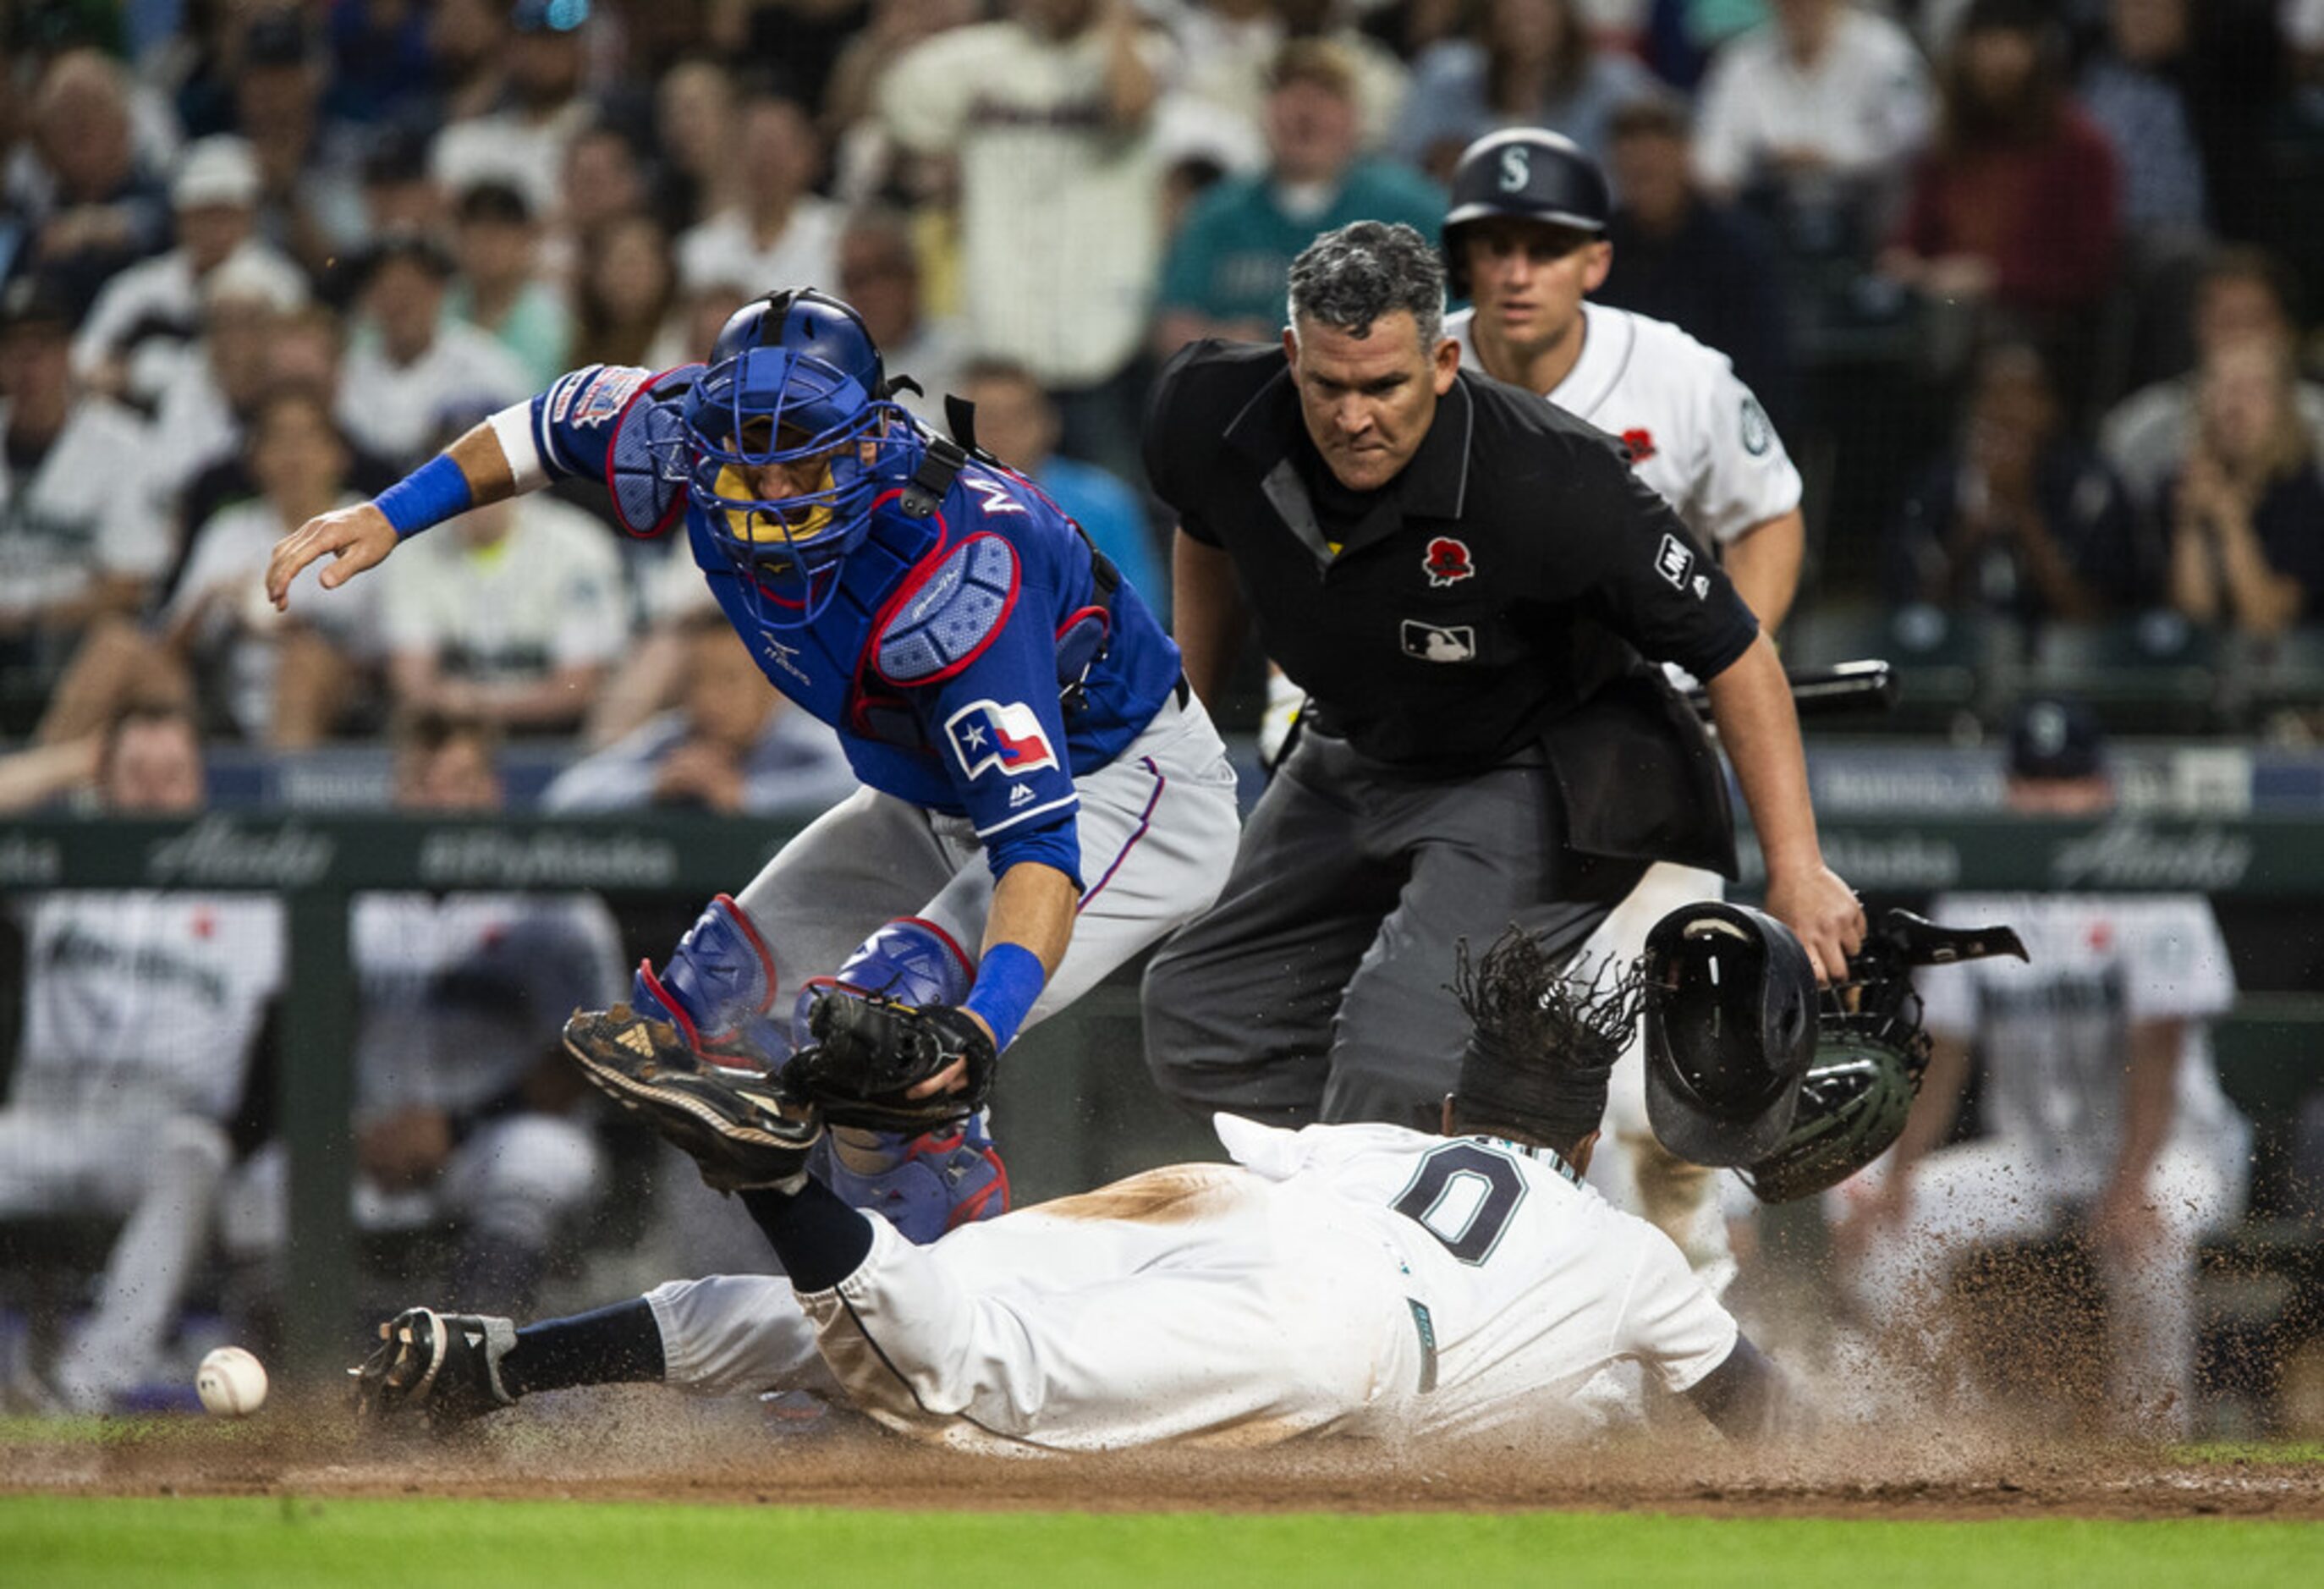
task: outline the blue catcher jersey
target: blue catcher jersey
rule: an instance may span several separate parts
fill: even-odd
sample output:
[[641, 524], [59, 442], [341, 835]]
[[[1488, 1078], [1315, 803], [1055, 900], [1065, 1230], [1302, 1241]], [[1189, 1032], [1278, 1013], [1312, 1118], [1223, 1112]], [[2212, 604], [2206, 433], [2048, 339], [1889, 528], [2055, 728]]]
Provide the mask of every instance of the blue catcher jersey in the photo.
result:
[[1141, 732], [1177, 683], [1179, 653], [1138, 592], [1122, 583], [1107, 597], [1098, 587], [1089, 547], [1071, 521], [1022, 476], [971, 459], [956, 476], [936, 512], [922, 518], [903, 511], [900, 485], [875, 499], [869, 535], [830, 576], [837, 587], [816, 619], [798, 629], [769, 629], [752, 606], [779, 599], [763, 587], [752, 593], [714, 542], [699, 509], [650, 466], [650, 450], [678, 430], [675, 402], [700, 365], [666, 373], [595, 365], [567, 374], [532, 401], [532, 439], [550, 477], [590, 476], [606, 484], [623, 525], [637, 535], [661, 534], [684, 510], [692, 551], [719, 604], [775, 688], [837, 731], [858, 778], [881, 793], [973, 821], [996, 875], [1021, 861], [1039, 861], [1079, 879], [1074, 779], [1110, 763]]

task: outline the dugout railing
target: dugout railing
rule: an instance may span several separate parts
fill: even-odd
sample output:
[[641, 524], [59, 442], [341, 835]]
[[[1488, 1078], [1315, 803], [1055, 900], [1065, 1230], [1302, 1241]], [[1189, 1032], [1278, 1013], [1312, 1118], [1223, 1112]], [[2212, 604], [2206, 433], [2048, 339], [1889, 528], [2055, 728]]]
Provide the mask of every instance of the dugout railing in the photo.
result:
[[[279, 1122], [290, 1152], [290, 1281], [284, 1300], [285, 1374], [295, 1382], [321, 1384], [350, 1362], [357, 1247], [350, 1213], [352, 1050], [355, 988], [348, 956], [348, 901], [366, 890], [595, 890], [613, 898], [701, 899], [749, 877], [800, 825], [791, 822], [659, 815], [621, 820], [519, 818], [450, 820], [390, 816], [211, 814], [177, 822], [45, 818], [0, 825], [0, 891], [156, 888], [273, 892], [284, 899], [289, 933]], [[2124, 818], [2075, 823], [1981, 817], [1826, 820], [1823, 839], [1831, 864], [1874, 902], [1916, 901], [1937, 890], [2201, 892], [2219, 901], [2286, 905], [2324, 898], [2324, 818], [2254, 817], [2230, 820]], [[1027, 1038], [1004, 1072], [998, 1104], [1025, 1188], [1047, 1193], [1183, 1154], [1215, 1154], [1198, 1122], [1176, 1117], [1155, 1095], [1141, 1061], [1134, 981], [1120, 976]], [[2260, 1078], [2304, 1094], [2317, 1071], [2307, 1018], [2319, 1012], [2302, 1002], [2296, 1033], [2265, 1063], [2281, 1070], [2284, 1053], [2305, 1053], [2305, 1076]], [[1747, 848], [1745, 892], [1754, 885], [1756, 856]], [[2289, 1007], [2278, 998], [2268, 1017], [2280, 1026]]]

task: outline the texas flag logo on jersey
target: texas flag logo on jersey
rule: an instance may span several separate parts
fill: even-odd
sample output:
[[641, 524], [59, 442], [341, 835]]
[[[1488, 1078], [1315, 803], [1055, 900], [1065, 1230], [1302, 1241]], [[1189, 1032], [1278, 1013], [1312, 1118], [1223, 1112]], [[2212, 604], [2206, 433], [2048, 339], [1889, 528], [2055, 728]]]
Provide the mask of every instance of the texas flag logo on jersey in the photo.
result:
[[1424, 568], [1431, 587], [1446, 587], [1474, 576], [1470, 550], [1464, 541], [1455, 538], [1440, 536], [1433, 539], [1427, 544], [1424, 559]]
[[1026, 704], [978, 700], [960, 709], [945, 721], [945, 732], [954, 753], [968, 779], [977, 778], [990, 768], [1015, 779], [1059, 763], [1033, 709]]

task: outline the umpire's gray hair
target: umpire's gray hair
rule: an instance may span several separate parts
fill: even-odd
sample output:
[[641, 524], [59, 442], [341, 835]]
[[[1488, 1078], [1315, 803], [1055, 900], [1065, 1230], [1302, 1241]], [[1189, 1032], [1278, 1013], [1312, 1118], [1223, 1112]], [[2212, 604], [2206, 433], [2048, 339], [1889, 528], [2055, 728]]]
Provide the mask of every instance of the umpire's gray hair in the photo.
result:
[[1302, 318], [1365, 338], [1379, 318], [1400, 310], [1412, 313], [1424, 353], [1432, 352], [1442, 337], [1446, 292], [1444, 265], [1436, 245], [1407, 224], [1357, 221], [1322, 235], [1296, 258], [1288, 274], [1287, 314], [1295, 334]]

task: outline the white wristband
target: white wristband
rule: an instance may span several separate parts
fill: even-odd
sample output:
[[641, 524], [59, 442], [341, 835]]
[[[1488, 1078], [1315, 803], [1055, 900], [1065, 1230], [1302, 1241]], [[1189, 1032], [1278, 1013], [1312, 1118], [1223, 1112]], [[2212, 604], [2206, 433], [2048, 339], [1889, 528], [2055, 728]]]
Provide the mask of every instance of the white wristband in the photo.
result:
[[500, 446], [513, 481], [516, 493], [522, 494], [541, 488], [549, 482], [545, 464], [534, 437], [530, 399], [493, 413], [487, 422]]

